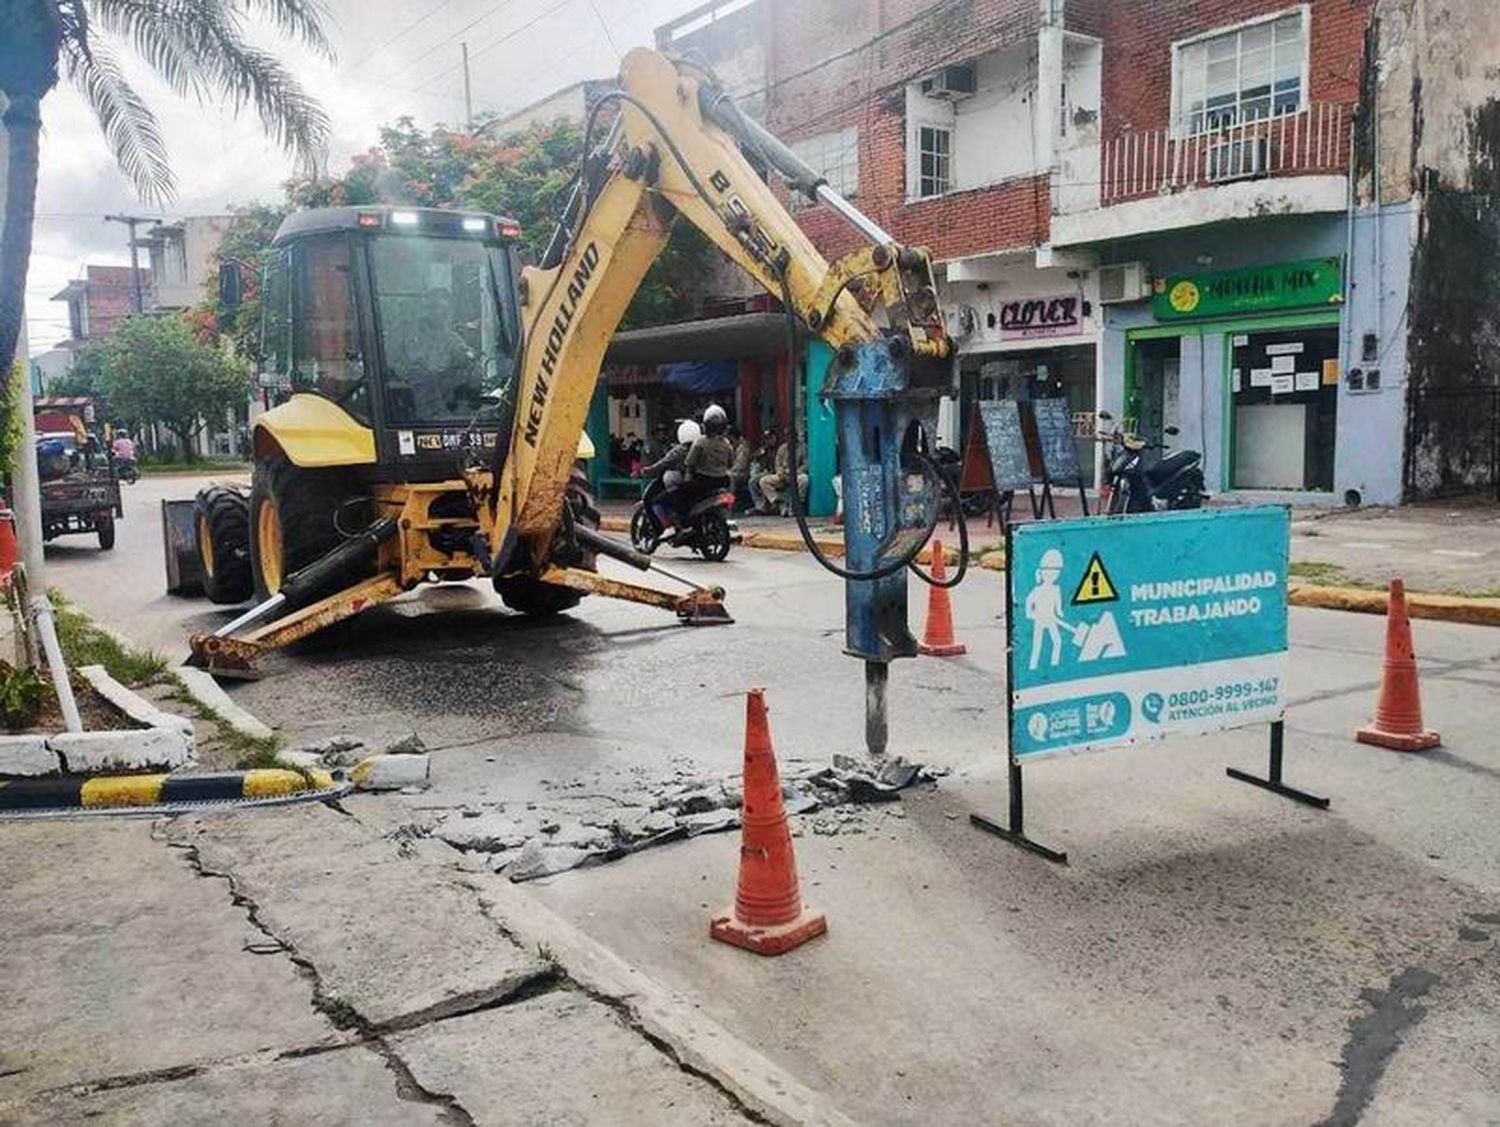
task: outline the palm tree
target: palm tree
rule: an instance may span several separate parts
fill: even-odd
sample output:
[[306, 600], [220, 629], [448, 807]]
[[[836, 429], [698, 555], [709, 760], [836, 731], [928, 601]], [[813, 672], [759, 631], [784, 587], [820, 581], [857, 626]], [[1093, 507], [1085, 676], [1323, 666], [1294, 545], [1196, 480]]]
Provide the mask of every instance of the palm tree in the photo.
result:
[[325, 146], [329, 123], [321, 109], [273, 56], [249, 44], [244, 37], [244, 19], [268, 18], [284, 36], [307, 44], [330, 59], [334, 54], [322, 26], [322, 0], [0, 0], [0, 117], [8, 142], [0, 232], [0, 395], [8, 395], [10, 372], [21, 328], [27, 268], [31, 251], [38, 169], [42, 100], [64, 73], [89, 103], [117, 161], [145, 201], [163, 201], [173, 196], [174, 183], [157, 119], [127, 82], [110, 48], [95, 33], [97, 28], [130, 45], [177, 93], [203, 99], [214, 96], [238, 109], [253, 105], [266, 132], [301, 161], [315, 162]]

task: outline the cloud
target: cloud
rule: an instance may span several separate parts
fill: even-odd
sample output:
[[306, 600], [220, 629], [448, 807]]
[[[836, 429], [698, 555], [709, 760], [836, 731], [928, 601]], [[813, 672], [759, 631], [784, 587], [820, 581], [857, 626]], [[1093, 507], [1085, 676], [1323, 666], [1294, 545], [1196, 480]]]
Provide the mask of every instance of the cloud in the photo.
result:
[[[623, 49], [651, 42], [653, 28], [696, 5], [699, 0], [593, 0], [609, 26], [609, 37], [602, 32], [588, 0], [330, 0], [328, 27], [340, 60], [334, 64], [257, 26], [249, 32], [257, 44], [273, 51], [322, 104], [333, 128], [329, 167], [336, 171], [377, 141], [379, 126], [407, 114], [425, 124], [462, 121], [464, 111], [460, 43], [469, 43], [475, 112], [513, 110], [578, 80], [612, 74], [618, 66], [608, 39]], [[149, 214], [117, 167], [84, 100], [64, 81], [45, 101], [36, 226], [27, 290], [30, 351], [37, 352], [66, 337], [65, 306], [48, 299], [87, 262], [128, 263], [126, 228], [101, 220], [107, 213]], [[124, 47], [118, 49], [122, 66], [160, 120], [178, 184], [177, 197], [167, 205], [167, 215], [220, 214], [231, 204], [278, 198], [293, 169], [291, 160], [262, 134], [254, 111], [239, 113], [176, 96]]]

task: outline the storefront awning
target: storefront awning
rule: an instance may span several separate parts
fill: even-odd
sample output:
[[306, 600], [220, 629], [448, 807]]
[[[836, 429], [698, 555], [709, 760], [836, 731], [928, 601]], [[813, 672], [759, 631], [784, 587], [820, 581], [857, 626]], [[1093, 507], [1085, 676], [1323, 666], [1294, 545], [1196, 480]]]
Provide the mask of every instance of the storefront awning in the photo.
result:
[[664, 364], [682, 361], [721, 361], [773, 356], [785, 350], [786, 326], [784, 316], [778, 313], [747, 313], [733, 316], [665, 325], [619, 333], [613, 338], [605, 357], [608, 364]]

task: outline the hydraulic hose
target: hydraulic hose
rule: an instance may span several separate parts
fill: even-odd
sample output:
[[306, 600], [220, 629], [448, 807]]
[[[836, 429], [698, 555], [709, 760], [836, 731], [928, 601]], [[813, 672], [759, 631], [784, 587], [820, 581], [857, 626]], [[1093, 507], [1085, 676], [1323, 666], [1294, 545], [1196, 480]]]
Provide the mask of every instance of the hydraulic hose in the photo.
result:
[[[918, 450], [911, 453], [920, 463], [926, 478], [951, 494], [957, 515], [960, 541], [960, 557], [957, 571], [951, 580], [939, 582], [916, 566], [916, 558], [922, 547], [930, 541], [939, 520], [940, 508], [934, 504], [932, 517], [922, 538], [911, 550], [881, 566], [867, 571], [855, 571], [837, 565], [820, 550], [808, 525], [800, 496], [797, 428], [794, 421], [789, 445], [789, 463], [791, 508], [801, 537], [808, 551], [825, 570], [846, 581], [872, 581], [887, 578], [908, 567], [925, 583], [947, 589], [956, 587], [967, 572], [968, 532], [957, 490], [931, 459]], [[786, 320], [788, 368], [794, 379], [797, 369], [797, 323], [786, 273], [783, 269], [778, 271]]]

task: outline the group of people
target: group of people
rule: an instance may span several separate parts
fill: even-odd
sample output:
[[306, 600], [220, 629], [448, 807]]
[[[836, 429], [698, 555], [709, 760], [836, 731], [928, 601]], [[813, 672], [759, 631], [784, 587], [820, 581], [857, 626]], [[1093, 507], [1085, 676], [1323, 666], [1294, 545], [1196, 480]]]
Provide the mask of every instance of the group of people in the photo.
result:
[[[676, 442], [650, 461], [632, 460], [631, 476], [663, 480], [664, 500], [680, 522], [695, 505], [716, 491], [732, 491], [737, 506], [759, 514], [788, 513], [792, 481], [790, 445], [772, 428], [764, 432], [760, 445], [754, 448], [740, 429], [729, 422], [726, 411], [718, 405], [710, 405], [699, 420], [687, 419], [678, 423]], [[800, 468], [795, 480], [799, 497], [805, 500], [809, 478]]]

